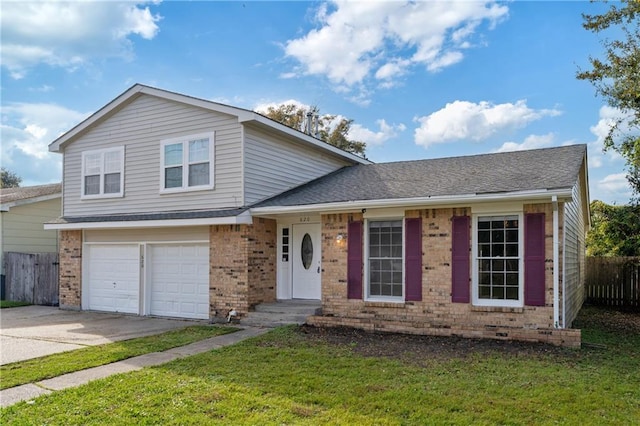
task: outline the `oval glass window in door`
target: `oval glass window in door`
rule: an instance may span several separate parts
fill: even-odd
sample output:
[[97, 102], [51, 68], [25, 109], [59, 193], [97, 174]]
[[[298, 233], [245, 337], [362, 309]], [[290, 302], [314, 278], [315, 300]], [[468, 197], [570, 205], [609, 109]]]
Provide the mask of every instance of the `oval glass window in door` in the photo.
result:
[[311, 266], [313, 258], [313, 244], [310, 236], [307, 232], [302, 239], [301, 248], [301, 258], [304, 268], [308, 270]]

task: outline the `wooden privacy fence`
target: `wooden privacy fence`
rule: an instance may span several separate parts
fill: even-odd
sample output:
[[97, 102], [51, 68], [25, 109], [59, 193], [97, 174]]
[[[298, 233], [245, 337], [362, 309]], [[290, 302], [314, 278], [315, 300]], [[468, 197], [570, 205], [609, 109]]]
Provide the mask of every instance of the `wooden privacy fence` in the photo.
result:
[[6, 296], [6, 300], [25, 302], [40, 305], [58, 305], [59, 301], [58, 280], [58, 253], [37, 253], [33, 254], [12, 252], [4, 252]]
[[640, 257], [586, 257], [586, 301], [591, 304], [625, 308], [640, 309]]

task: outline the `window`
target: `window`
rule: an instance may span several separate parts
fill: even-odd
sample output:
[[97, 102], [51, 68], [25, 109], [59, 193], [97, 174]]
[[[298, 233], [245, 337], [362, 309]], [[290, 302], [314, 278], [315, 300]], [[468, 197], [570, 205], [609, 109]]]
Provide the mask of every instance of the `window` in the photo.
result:
[[161, 146], [161, 192], [170, 192], [207, 189], [213, 188], [213, 167], [214, 137], [213, 133], [193, 135], [182, 138], [175, 138], [162, 141]]
[[368, 261], [367, 266], [368, 274], [368, 297], [386, 299], [402, 299], [403, 295], [403, 225], [402, 220], [385, 220], [383, 221], [368, 221]]
[[476, 304], [483, 305], [508, 306], [522, 306], [522, 251], [521, 221], [519, 215], [505, 215], [503, 216], [480, 216], [476, 218], [476, 227], [474, 248], [476, 265], [474, 273], [474, 296]]
[[124, 146], [100, 150], [87, 151], [82, 153], [82, 198], [98, 198], [119, 197], [123, 197], [124, 181]]

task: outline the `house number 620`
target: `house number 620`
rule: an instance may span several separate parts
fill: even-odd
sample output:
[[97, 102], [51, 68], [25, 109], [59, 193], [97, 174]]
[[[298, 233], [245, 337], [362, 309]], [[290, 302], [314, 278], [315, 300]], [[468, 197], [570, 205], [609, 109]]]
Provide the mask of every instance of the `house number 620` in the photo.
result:
[[300, 219], [301, 224], [303, 222], [310, 222], [310, 220], [309, 216], [304, 216], [300, 217]]

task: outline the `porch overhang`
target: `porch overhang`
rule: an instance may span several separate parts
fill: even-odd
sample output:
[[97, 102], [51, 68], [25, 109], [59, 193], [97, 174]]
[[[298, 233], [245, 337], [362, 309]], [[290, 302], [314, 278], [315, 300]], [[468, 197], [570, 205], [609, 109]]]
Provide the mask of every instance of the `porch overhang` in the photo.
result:
[[96, 229], [121, 229], [144, 228], [179, 227], [188, 226], [253, 224], [253, 220], [247, 209], [236, 209], [234, 210], [160, 213], [131, 215], [119, 215], [61, 218], [55, 221], [44, 224], [44, 230], [73, 230]]
[[437, 206], [458, 207], [481, 203], [517, 201], [542, 202], [549, 202], [555, 196], [558, 201], [570, 201], [572, 197], [572, 188], [559, 188], [539, 190], [496, 193], [466, 194], [460, 195], [389, 199], [371, 200], [359, 200], [288, 206], [272, 206], [251, 208], [250, 212], [252, 216], [266, 217], [285, 214], [349, 212], [353, 212], [371, 208], [412, 208]]

